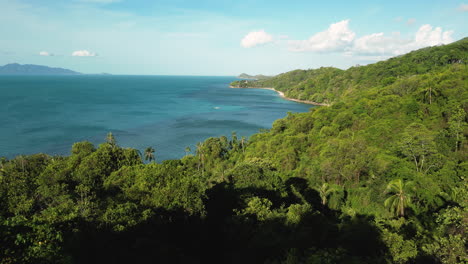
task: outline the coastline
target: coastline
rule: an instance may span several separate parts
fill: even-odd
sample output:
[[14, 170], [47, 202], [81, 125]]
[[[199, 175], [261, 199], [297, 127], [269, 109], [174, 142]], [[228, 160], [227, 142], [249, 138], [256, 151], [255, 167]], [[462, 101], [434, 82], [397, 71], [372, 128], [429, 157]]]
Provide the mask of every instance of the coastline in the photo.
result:
[[267, 87], [239, 87], [231, 86], [230, 84], [229, 88], [242, 89], [261, 89], [272, 90], [278, 93], [282, 98], [290, 101], [294, 101], [294, 102], [307, 104], [319, 106], [330, 106], [330, 104], [320, 103], [307, 100], [303, 100], [291, 98], [285, 96], [284, 92], [279, 91], [273, 88]]

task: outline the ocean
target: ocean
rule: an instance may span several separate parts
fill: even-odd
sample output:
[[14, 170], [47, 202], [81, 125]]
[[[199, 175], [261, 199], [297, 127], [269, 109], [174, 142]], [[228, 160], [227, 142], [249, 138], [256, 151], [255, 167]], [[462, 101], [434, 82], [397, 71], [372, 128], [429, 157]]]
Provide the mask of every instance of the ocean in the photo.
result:
[[313, 106], [284, 100], [275, 91], [258, 89], [231, 89], [228, 84], [237, 79], [233, 77], [167, 76], [144, 76], [84, 75], [82, 76], [0, 76], [0, 157], [12, 158], [21, 154], [45, 153], [52, 155], [69, 155], [72, 143], [87, 140], [97, 145], [105, 141], [106, 134], [112, 131], [119, 146], [135, 148], [143, 151], [147, 147], [151, 146], [156, 149], [155, 156], [157, 161], [180, 158], [185, 155], [185, 147], [190, 146], [193, 151], [197, 142], [201, 142], [210, 137], [229, 136], [235, 131], [238, 137], [248, 137], [262, 129], [269, 129], [275, 120], [286, 116], [287, 112], [306, 112]]

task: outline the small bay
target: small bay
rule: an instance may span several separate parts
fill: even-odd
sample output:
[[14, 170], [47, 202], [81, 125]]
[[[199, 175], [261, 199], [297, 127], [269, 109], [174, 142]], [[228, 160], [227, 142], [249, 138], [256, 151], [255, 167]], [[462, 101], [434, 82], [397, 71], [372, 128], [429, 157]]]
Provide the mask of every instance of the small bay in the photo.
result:
[[254, 89], [231, 89], [228, 84], [237, 79], [233, 77], [168, 76], [129, 76], [83, 75], [79, 76], [0, 76], [0, 155], [10, 158], [22, 154], [45, 153], [52, 155], [68, 155], [74, 142], [87, 140], [97, 145], [104, 142], [107, 132], [113, 132], [119, 145], [142, 150], [149, 146], [155, 147], [157, 161], [183, 157], [185, 147], [190, 146], [193, 150], [196, 143], [214, 136], [229, 136], [235, 131], [239, 137], [243, 136], [248, 137], [262, 129], [269, 128], [275, 120], [286, 116], [287, 112], [306, 112], [312, 106], [293, 102], [280, 98], [276, 92], [270, 90]]

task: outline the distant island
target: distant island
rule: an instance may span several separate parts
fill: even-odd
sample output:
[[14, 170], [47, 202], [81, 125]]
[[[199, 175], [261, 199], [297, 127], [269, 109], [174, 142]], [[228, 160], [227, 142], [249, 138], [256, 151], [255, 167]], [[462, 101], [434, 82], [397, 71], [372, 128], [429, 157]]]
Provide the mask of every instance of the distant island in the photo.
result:
[[3, 66], [0, 66], [0, 75], [80, 75], [83, 73], [76, 72], [68, 69], [60, 68], [54, 68], [46, 66], [39, 65], [27, 64], [22, 65], [17, 63], [10, 63], [12, 64], [7, 64]]
[[267, 79], [272, 78], [272, 76], [260, 75], [262, 74], [256, 75], [251, 75], [244, 73], [243, 73], [236, 77], [243, 79], [248, 79], [259, 80], [263, 80]]

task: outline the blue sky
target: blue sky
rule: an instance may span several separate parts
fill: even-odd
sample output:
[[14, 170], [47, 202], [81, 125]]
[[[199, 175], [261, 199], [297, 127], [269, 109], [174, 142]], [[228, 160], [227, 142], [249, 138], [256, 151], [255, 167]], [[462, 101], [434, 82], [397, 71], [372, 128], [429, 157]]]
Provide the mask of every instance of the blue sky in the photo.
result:
[[309, 1], [201, 0], [195, 1], [169, 0], [0, 0], [0, 65], [14, 62], [67, 68], [86, 73], [178, 75], [236, 75], [242, 72], [254, 74], [276, 74], [296, 69], [306, 69], [327, 66], [346, 68], [358, 64], [367, 64], [411, 51], [422, 47], [449, 43], [468, 36], [468, 2], [447, 0], [415, 1]]

